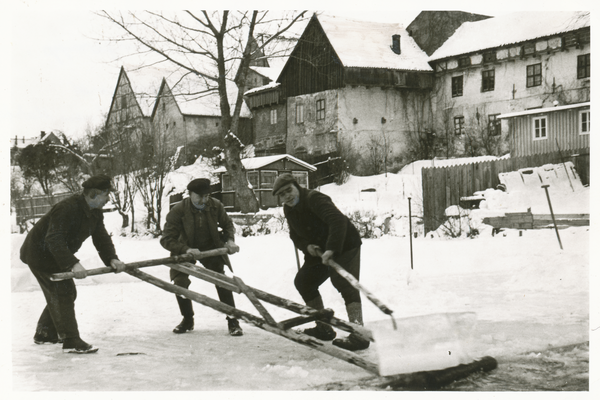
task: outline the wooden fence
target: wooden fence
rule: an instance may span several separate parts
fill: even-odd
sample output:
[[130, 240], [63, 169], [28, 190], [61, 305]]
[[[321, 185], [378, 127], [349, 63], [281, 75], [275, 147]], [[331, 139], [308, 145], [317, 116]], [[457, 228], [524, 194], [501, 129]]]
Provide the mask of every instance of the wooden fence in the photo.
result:
[[52, 195], [50, 196], [40, 196], [26, 197], [16, 200], [16, 208], [17, 222], [21, 223], [29, 219], [39, 218], [47, 213], [52, 207], [56, 203], [73, 195], [73, 193], [67, 192]]
[[516, 171], [523, 168], [538, 167], [547, 164], [557, 164], [568, 161], [572, 162], [584, 185], [589, 184], [589, 148], [575, 151], [566, 151], [532, 155], [524, 157], [504, 159], [452, 166], [423, 168], [422, 171], [423, 207], [424, 228], [425, 232], [434, 231], [446, 220], [445, 213], [446, 208], [453, 205], [459, 205], [461, 197], [472, 196], [474, 192], [496, 187], [500, 183], [498, 173]]

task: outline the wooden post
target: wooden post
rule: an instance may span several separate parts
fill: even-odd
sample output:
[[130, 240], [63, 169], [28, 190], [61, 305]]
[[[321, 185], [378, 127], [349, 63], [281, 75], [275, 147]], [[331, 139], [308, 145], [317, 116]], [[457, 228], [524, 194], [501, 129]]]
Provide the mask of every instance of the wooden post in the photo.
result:
[[545, 190], [552, 218], [558, 240], [561, 250], [563, 249], [562, 245], [557, 226], [555, 218], [552, 207], [548, 190], [549, 185], [542, 185], [542, 186]]
[[409, 228], [410, 242], [410, 246], [411, 266], [411, 271], [413, 268], [413, 260], [412, 241], [412, 225], [411, 206], [411, 197], [408, 197], [409, 213]]

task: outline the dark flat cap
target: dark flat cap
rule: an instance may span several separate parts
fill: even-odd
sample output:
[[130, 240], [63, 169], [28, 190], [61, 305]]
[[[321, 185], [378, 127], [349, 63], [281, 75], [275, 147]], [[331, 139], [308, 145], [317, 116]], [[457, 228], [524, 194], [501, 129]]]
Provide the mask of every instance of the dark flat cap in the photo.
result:
[[290, 174], [289, 173], [286, 173], [279, 175], [276, 179], [273, 186], [272, 193], [273, 195], [277, 195], [277, 193], [280, 189], [289, 184], [292, 183], [298, 186], [298, 184], [294, 177]]
[[109, 176], [102, 174], [96, 175], [91, 177], [82, 183], [82, 187], [87, 189], [91, 189], [93, 188], [103, 190], [108, 190], [112, 191], [114, 189], [111, 183], [111, 179]]
[[187, 189], [192, 192], [196, 193], [200, 195], [210, 194], [211, 193], [210, 186], [210, 180], [205, 178], [199, 178], [193, 180], [187, 185]]

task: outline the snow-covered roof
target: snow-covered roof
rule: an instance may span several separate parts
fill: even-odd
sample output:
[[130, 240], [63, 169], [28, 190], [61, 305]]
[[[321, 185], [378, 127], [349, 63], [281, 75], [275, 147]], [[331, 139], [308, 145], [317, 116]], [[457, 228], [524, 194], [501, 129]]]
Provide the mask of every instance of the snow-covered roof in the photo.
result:
[[584, 103], [573, 104], [567, 105], [533, 109], [515, 112], [502, 114], [497, 116], [496, 119], [502, 119], [520, 116], [537, 114], [557, 111], [576, 108], [590, 107], [591, 102], [586, 102]]
[[[301, 160], [288, 154], [283, 154], [279, 155], [276, 155], [260, 157], [248, 158], [240, 160], [246, 170], [254, 170], [278, 161], [284, 159], [294, 162], [312, 171], [316, 171], [318, 169], [312, 165]], [[226, 168], [223, 166], [215, 170], [215, 174], [216, 173], [226, 172]]]
[[269, 89], [274, 88], [280, 85], [280, 83], [276, 82], [270, 82], [269, 84], [257, 87], [249, 90], [244, 93], [246, 95], [258, 92]]
[[562, 11], [552, 11], [548, 12], [538, 11], [518, 12], [474, 22], [464, 22], [447, 41], [430, 56], [429, 60], [432, 61], [492, 48], [510, 45], [534, 39], [558, 34], [590, 26], [590, 12]]
[[[401, 24], [363, 21], [354, 20], [328, 15], [318, 15], [318, 19], [335, 51], [345, 67], [382, 68], [405, 70], [432, 71], [432, 67], [428, 64], [426, 53], [422, 51]], [[400, 35], [400, 54], [394, 53], [391, 48], [392, 38], [395, 34]]]
[[150, 117], [156, 100], [156, 95], [160, 87], [162, 77], [159, 72], [152, 70], [144, 70], [142, 71], [128, 71], [127, 74], [133, 92], [137, 102], [140, 107], [142, 112], [145, 117]]

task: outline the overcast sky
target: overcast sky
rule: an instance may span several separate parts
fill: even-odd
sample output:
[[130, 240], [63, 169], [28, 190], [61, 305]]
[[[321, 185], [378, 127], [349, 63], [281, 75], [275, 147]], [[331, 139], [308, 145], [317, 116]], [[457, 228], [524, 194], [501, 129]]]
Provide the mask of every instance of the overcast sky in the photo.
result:
[[[87, 127], [101, 124], [108, 109], [122, 62], [117, 59], [126, 52], [122, 47], [99, 40], [109, 26], [89, 10], [63, 7], [48, 9], [35, 7], [39, 2], [15, 1], [9, 12], [4, 15], [3, 28], [8, 30], [2, 40], [9, 38], [9, 62], [7, 66], [12, 70], [2, 76], [9, 77], [9, 92], [3, 101], [9, 100], [8, 108], [11, 124], [3, 123], [3, 138], [38, 136], [40, 131], [62, 130], [71, 138], [83, 135]], [[326, 11], [350, 18], [388, 22], [398, 22], [407, 26], [420, 11], [416, 6], [426, 9], [449, 9], [496, 15], [519, 9], [517, 5], [510, 9], [509, 4], [521, 4], [512, 0], [497, 3], [495, 8], [474, 1], [418, 2], [369, 2], [370, 9], [347, 8], [345, 3], [315, 2], [320, 6], [327, 6]], [[584, 9], [589, 2], [570, 2], [566, 4], [574, 9]], [[552, 2], [545, 1], [545, 9], [551, 9]], [[531, 9], [535, 8], [531, 1], [527, 3]], [[583, 7], [573, 7], [579, 4]]]

